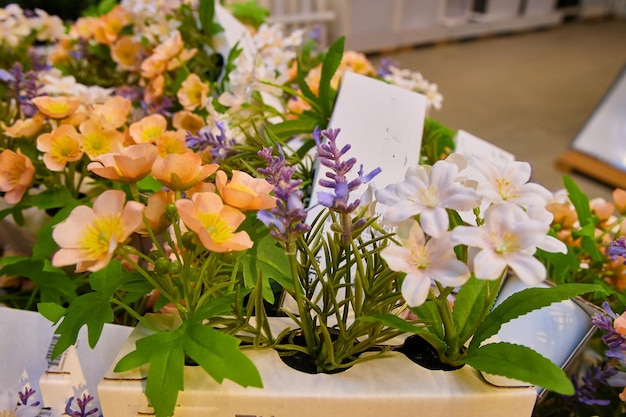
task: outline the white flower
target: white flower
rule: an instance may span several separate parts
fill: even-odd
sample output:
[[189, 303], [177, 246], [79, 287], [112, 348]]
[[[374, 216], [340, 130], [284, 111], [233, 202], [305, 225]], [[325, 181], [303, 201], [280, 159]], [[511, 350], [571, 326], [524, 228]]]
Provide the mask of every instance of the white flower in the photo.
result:
[[34, 417], [38, 416], [42, 408], [38, 406], [24, 405], [20, 403], [18, 394], [11, 390], [0, 393], [0, 416], [5, 417]]
[[534, 285], [546, 279], [546, 270], [544, 265], [534, 257], [537, 248], [552, 252], [566, 252], [567, 248], [561, 241], [548, 235], [549, 225], [543, 220], [532, 219], [522, 208], [514, 204], [497, 204], [488, 208], [485, 212], [485, 223], [482, 227], [464, 226], [459, 226], [452, 230], [451, 235], [452, 242], [456, 245], [462, 244], [479, 249], [473, 260], [473, 267], [475, 275], [481, 279], [494, 280], [499, 278], [508, 265], [519, 277], [523, 281], [529, 285]]
[[393, 223], [400, 222], [419, 213], [420, 223], [425, 232], [431, 236], [439, 237], [449, 229], [449, 218], [446, 209], [465, 211], [473, 209], [479, 205], [480, 200], [474, 190], [460, 184], [457, 179], [461, 167], [451, 161], [456, 159], [452, 158], [448, 160], [437, 161], [428, 172], [423, 166], [417, 166], [407, 171], [404, 182], [390, 185], [376, 192], [376, 197], [379, 202], [390, 207], [384, 214], [385, 219]]
[[454, 287], [464, 284], [470, 276], [470, 272], [467, 266], [456, 258], [453, 245], [448, 236], [440, 238], [431, 238], [427, 240], [419, 224], [412, 219], [401, 224], [398, 229], [398, 237], [404, 246], [389, 246], [380, 253], [392, 270], [407, 273], [401, 288], [403, 297], [410, 306], [419, 306], [426, 300], [433, 280], [449, 287]]
[[524, 207], [535, 205], [545, 206], [552, 197], [552, 194], [545, 188], [538, 184], [529, 182], [531, 174], [531, 166], [528, 162], [515, 161], [505, 164], [500, 167], [485, 159], [481, 159], [475, 158], [476, 163], [475, 168], [483, 175], [484, 179], [480, 180], [477, 189], [478, 194], [493, 203], [500, 203], [505, 202], [514, 203]]

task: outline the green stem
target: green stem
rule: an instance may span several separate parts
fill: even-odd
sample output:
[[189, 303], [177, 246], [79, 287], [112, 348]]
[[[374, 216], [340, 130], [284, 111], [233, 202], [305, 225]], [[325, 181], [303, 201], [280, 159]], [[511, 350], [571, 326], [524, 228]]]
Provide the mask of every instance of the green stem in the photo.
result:
[[116, 298], [110, 298], [109, 302], [117, 305], [121, 307], [129, 314], [133, 317], [139, 322], [146, 327], [158, 333], [160, 330], [143, 317], [130, 307]]
[[291, 241], [286, 243], [286, 251], [288, 255], [294, 288], [294, 297], [297, 305], [301, 323], [301, 329], [304, 336], [308, 351], [311, 357], [315, 358], [318, 344], [312, 329], [312, 320], [308, 312], [305, 308], [300, 289], [301, 285], [299, 276], [298, 265], [296, 254], [295, 242]]
[[445, 355], [447, 360], [453, 364], [458, 360], [460, 352], [460, 346], [459, 335], [451, 315], [451, 308], [447, 298], [450, 292], [447, 287], [440, 291], [439, 296], [433, 297], [433, 301], [434, 301], [442, 321], [444, 329], [444, 339], [448, 347]]

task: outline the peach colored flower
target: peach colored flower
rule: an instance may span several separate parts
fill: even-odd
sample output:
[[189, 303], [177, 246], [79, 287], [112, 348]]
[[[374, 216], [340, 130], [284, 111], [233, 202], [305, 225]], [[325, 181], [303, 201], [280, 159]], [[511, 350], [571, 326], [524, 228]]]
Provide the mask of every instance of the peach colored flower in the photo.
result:
[[144, 48], [142, 47], [141, 43], [134, 40], [129, 36], [121, 36], [111, 47], [111, 57], [118, 65], [122, 69], [132, 71], [136, 71], [140, 69], [141, 63], [145, 54]]
[[0, 191], [5, 192], [4, 199], [8, 204], [14, 204], [20, 201], [22, 197], [33, 182], [35, 171], [34, 167], [30, 159], [21, 153], [19, 147], [16, 152], [6, 149], [0, 153]]
[[164, 59], [169, 60], [173, 58], [183, 51], [184, 45], [181, 35], [179, 31], [175, 31], [167, 40], [156, 47], [153, 51], [153, 55], [158, 55]]
[[130, 16], [121, 5], [116, 5], [113, 9], [106, 14], [102, 16], [96, 21], [94, 23], [93, 36], [98, 42], [107, 45], [112, 45], [117, 39], [123, 28], [131, 22]]
[[129, 99], [119, 96], [108, 98], [105, 103], [92, 106], [90, 114], [91, 118], [98, 119], [98, 122], [105, 128], [117, 129], [123, 126], [127, 122], [128, 116], [132, 108], [132, 103]]
[[208, 164], [202, 165], [202, 160], [200, 156], [192, 152], [187, 152], [180, 154], [170, 154], [162, 158], [157, 158], [154, 164], [151, 175], [168, 188], [175, 191], [184, 191], [190, 188], [199, 182], [204, 180], [218, 170], [218, 164]]
[[204, 108], [208, 93], [209, 93], [209, 86], [203, 82], [195, 73], [191, 73], [182, 83], [177, 93], [177, 98], [184, 109], [191, 111]]
[[213, 193], [198, 193], [193, 195], [191, 200], [187, 199], [182, 199], [175, 202], [180, 217], [187, 227], [196, 233], [204, 246], [209, 250], [216, 252], [224, 252], [245, 250], [253, 246], [253, 242], [245, 231], [236, 232], [236, 230], [245, 219], [245, 215], [240, 211], [230, 206], [224, 204], [218, 195]]
[[130, 125], [129, 129], [129, 133], [135, 143], [151, 143], [155, 144], [165, 132], [167, 128], [167, 120], [160, 114], [152, 114]]
[[622, 259], [616, 259], [614, 260], [610, 259], [605, 266], [606, 268], [607, 275], [611, 285], [616, 289], [622, 293], [626, 289], [626, 266], [624, 264]]
[[154, 54], [143, 60], [140, 66], [140, 70], [141, 76], [150, 79], [162, 74], [167, 70], [168, 64], [169, 59], [157, 54]]
[[118, 152], [123, 148], [122, 144], [125, 136], [119, 131], [112, 129], [105, 129], [98, 123], [92, 120], [87, 120], [80, 125], [79, 129], [83, 137], [82, 146], [84, 151], [89, 157], [92, 160], [103, 154]]
[[216, 188], [214, 184], [209, 182], [202, 182], [202, 181], [197, 183], [193, 186], [187, 190], [186, 189], [185, 193], [188, 198], [191, 198], [194, 194], [207, 192], [216, 193]]
[[613, 191], [612, 196], [617, 210], [621, 215], [625, 215], [626, 213], [626, 190], [617, 188]]
[[158, 149], [158, 156], [163, 157], [170, 154], [177, 153], [181, 154], [189, 151], [186, 141], [186, 132], [182, 130], [173, 131], [165, 131], [156, 144]]
[[142, 179], [149, 174], [156, 159], [157, 155], [157, 149], [155, 145], [148, 143], [141, 143], [132, 145], [122, 149], [119, 153], [111, 153], [101, 155], [95, 158], [95, 161], [90, 163], [87, 168], [99, 176], [124, 183], [134, 183]]
[[124, 191], [114, 190], [107, 190], [94, 200], [93, 208], [82, 206], [77, 207], [72, 211], [67, 219], [57, 225], [53, 231], [53, 237], [61, 249], [55, 253], [52, 259], [53, 265], [58, 267], [76, 264], [76, 272], [95, 271], [104, 268], [111, 259], [119, 245], [124, 243], [142, 224], [142, 214], [145, 207], [139, 202], [131, 201], [126, 203], [126, 197]]
[[82, 137], [72, 125], [64, 124], [54, 129], [51, 133], [47, 133], [40, 135], [37, 139], [37, 149], [44, 152], [43, 160], [47, 168], [52, 171], [62, 171], [68, 163], [77, 161], [82, 157], [83, 153], [81, 146]]
[[344, 72], [349, 71], [354, 72], [360, 74], [372, 76], [376, 75], [376, 70], [374, 67], [364, 54], [354, 51], [346, 51], [343, 55], [338, 71], [343, 75]]
[[614, 320], [614, 327], [617, 333], [624, 335], [626, 335], [626, 312], [624, 313], [623, 313]]
[[275, 207], [277, 201], [269, 193], [273, 190], [273, 186], [264, 179], [255, 178], [246, 173], [241, 171], [233, 170], [230, 182], [228, 181], [226, 173], [220, 170], [216, 175], [216, 186], [225, 203], [242, 210], [262, 210]]
[[89, 118], [89, 114], [86, 107], [80, 104], [79, 106], [72, 114], [65, 118], [59, 121], [62, 124], [68, 124], [73, 126], [76, 128], [83, 122]]
[[592, 214], [595, 214], [598, 218], [598, 222], [597, 226], [602, 229], [605, 229], [611, 217], [615, 211], [615, 206], [611, 203], [602, 198], [595, 198], [590, 201], [590, 207]]
[[93, 38], [94, 29], [99, 23], [99, 19], [96, 17], [79, 17], [70, 29], [70, 36], [75, 39], [79, 38], [88, 39]]
[[188, 111], [183, 110], [178, 112], [174, 113], [172, 120], [172, 124], [174, 128], [188, 131], [193, 134], [197, 135], [200, 129], [206, 125], [203, 119], [199, 116], [193, 113]]
[[[174, 199], [174, 196], [172, 192], [168, 192], [164, 190], [160, 190], [148, 197], [147, 205], [144, 212], [145, 220], [153, 232], [157, 234], [167, 229], [170, 223], [166, 214], [166, 208], [168, 204], [173, 203]], [[140, 233], [147, 233], [143, 227]]]
[[8, 127], [3, 124], [2, 125], [5, 135], [14, 138], [20, 138], [31, 137], [37, 134], [41, 129], [43, 125], [44, 121], [44, 116], [38, 112], [33, 117], [26, 119], [19, 119], [13, 123], [14, 124]]
[[80, 103], [79, 99], [75, 97], [57, 96], [59, 97], [43, 96], [32, 98], [32, 101], [41, 113], [53, 119], [62, 119], [67, 117], [73, 113], [78, 107]]
[[144, 100], [147, 104], [151, 104], [159, 101], [159, 99], [163, 96], [165, 87], [165, 80], [164, 75], [160, 74], [155, 77], [151, 79], [145, 89], [144, 96]]

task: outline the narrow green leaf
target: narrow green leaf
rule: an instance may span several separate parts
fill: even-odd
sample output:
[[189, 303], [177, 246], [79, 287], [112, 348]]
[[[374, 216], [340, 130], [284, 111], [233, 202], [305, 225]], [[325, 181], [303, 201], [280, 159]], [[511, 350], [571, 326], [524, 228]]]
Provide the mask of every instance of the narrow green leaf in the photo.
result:
[[572, 383], [563, 370], [548, 359], [528, 347], [504, 342], [483, 345], [460, 360], [482, 372], [506, 377], [529, 383], [563, 395], [571, 395], [575, 392]]
[[482, 342], [493, 335], [497, 334], [503, 324], [532, 311], [538, 309], [548, 306], [553, 303], [563, 301], [582, 294], [593, 292], [604, 292], [600, 286], [592, 284], [561, 284], [563, 285], [545, 288], [528, 288], [513, 294], [506, 299], [491, 312], [486, 316], [484, 320], [478, 328], [468, 348], [468, 353], [476, 350]]
[[565, 176], [563, 179], [565, 188], [568, 192], [568, 196], [575, 208], [577, 213], [580, 224], [584, 226], [590, 222], [592, 218], [589, 202], [587, 195], [582, 192], [574, 180], [571, 177]]
[[319, 121], [315, 119], [307, 117], [303, 117], [296, 120], [290, 120], [273, 125], [268, 125], [267, 128], [283, 142], [300, 134], [310, 134], [319, 123]]
[[417, 307], [411, 307], [410, 310], [418, 317], [422, 320], [427, 327], [430, 332], [436, 335], [440, 340], [444, 340], [445, 335], [444, 334], [443, 324], [441, 320], [441, 317], [435, 304], [433, 301], [427, 301], [421, 305]]
[[212, 24], [214, 19], [215, 11], [215, 4], [214, 0], [199, 0], [198, 8], [198, 12], [199, 18], [204, 35], [209, 36], [212, 34]]
[[480, 315], [484, 308], [486, 297], [485, 289], [490, 282], [485, 280], [480, 280], [472, 276], [460, 289], [455, 298], [452, 314], [453, 321], [460, 339], [463, 344], [470, 335], [469, 333], [477, 321], [480, 320]]
[[222, 315], [232, 314], [233, 308], [236, 298], [235, 294], [228, 294], [226, 295], [221, 295], [217, 298], [213, 298], [206, 304], [196, 310], [196, 311], [190, 320], [201, 322], [206, 319]]
[[429, 342], [439, 351], [445, 351], [447, 347], [446, 343], [433, 333], [423, 326], [418, 326], [410, 323], [403, 319], [391, 314], [378, 313], [371, 316], [359, 317], [359, 320], [369, 322], [379, 322], [391, 327], [402, 331], [406, 333], [410, 333], [419, 335]]
[[319, 102], [324, 112], [324, 116], [330, 118], [334, 101], [334, 91], [331, 86], [331, 81], [337, 70], [342, 60], [344, 51], [345, 37], [340, 37], [330, 46], [326, 54], [322, 67], [319, 89]]
[[236, 338], [199, 323], [188, 325], [184, 340], [184, 349], [186, 354], [195, 361], [213, 378], [220, 383], [226, 378], [244, 387], [262, 387], [261, 377], [253, 362], [239, 350], [240, 340]]

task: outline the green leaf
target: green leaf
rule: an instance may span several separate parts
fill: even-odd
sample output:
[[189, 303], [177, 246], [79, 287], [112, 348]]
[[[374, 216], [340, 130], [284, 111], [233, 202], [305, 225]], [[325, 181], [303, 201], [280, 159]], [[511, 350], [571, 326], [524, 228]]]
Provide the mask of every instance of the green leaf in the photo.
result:
[[343, 57], [345, 37], [340, 37], [330, 46], [326, 54], [322, 67], [319, 89], [319, 101], [324, 113], [325, 117], [330, 118], [335, 97], [334, 95], [335, 91], [331, 88], [331, 81], [339, 66]]
[[201, 322], [206, 319], [222, 315], [232, 314], [233, 308], [236, 298], [235, 294], [226, 294], [212, 299], [201, 307], [196, 310], [194, 314], [190, 319], [194, 321]]
[[91, 273], [89, 278], [89, 282], [92, 289], [101, 293], [103, 298], [108, 298], [112, 297], [114, 293], [123, 283], [135, 281], [138, 279], [139, 273], [135, 271], [127, 271], [118, 260], [111, 260], [106, 267], [98, 271]]
[[260, 375], [252, 361], [240, 351], [239, 346], [240, 340], [236, 338], [199, 323], [188, 325], [184, 340], [184, 352], [197, 363], [213, 378], [220, 383], [227, 378], [244, 387], [263, 387]]
[[577, 213], [580, 224], [584, 226], [592, 221], [592, 216], [588, 198], [586, 194], [583, 193], [575, 182], [571, 177], [564, 176], [564, 186], [568, 192], [568, 196], [575, 208]]
[[38, 194], [29, 194], [24, 196], [21, 202], [22, 205], [33, 206], [42, 209], [51, 209], [69, 206], [74, 207], [80, 203], [75, 199], [67, 188], [52, 188], [44, 191]]
[[62, 307], [56, 303], [52, 303], [38, 303], [37, 307], [40, 314], [53, 323], [57, 323], [65, 314], [67, 311], [67, 309]]
[[532, 311], [538, 309], [548, 306], [553, 303], [563, 301], [582, 294], [593, 292], [604, 292], [600, 286], [592, 284], [572, 284], [574, 283], [545, 288], [527, 288], [511, 295], [486, 316], [474, 335], [468, 349], [468, 353], [477, 349], [482, 342], [493, 335], [497, 334], [503, 324]]
[[422, 337], [432, 345], [440, 352], [446, 351], [447, 346], [445, 342], [435, 334], [424, 327], [417, 326], [408, 322], [407, 321], [392, 314], [377, 313], [370, 316], [359, 317], [359, 320], [367, 322], [379, 322], [391, 327], [402, 331], [406, 333], [410, 333], [419, 335]]
[[319, 124], [319, 120], [308, 117], [302, 117], [296, 120], [289, 120], [273, 125], [268, 125], [266, 128], [279, 138], [283, 142], [295, 136], [302, 134], [310, 134]]
[[215, 13], [215, 4], [214, 0], [199, 0], [198, 9], [198, 13], [203, 33], [208, 36], [211, 34], [211, 31]]
[[460, 360], [482, 372], [503, 376], [536, 385], [563, 395], [571, 395], [575, 392], [572, 383], [563, 370], [548, 359], [528, 347], [504, 342], [483, 345]]
[[423, 320], [430, 332], [436, 335], [441, 341], [445, 338], [442, 320], [436, 305], [433, 301], [426, 301], [421, 305], [417, 307], [411, 307], [410, 310], [418, 317]]
[[[184, 353], [182, 343], [182, 339], [176, 332], [165, 332], [155, 334], [155, 336], [160, 336], [157, 342], [160, 344], [159, 349], [155, 350], [150, 357], [150, 365], [147, 376], [145, 393], [154, 409], [156, 417], [167, 417], [173, 415], [179, 391], [184, 390]], [[139, 340], [136, 345], [143, 341]]]
[[10, 263], [0, 269], [0, 274], [5, 274], [11, 276], [17, 276], [31, 279], [37, 286], [40, 292], [40, 300], [54, 302], [61, 304], [66, 301], [72, 301], [76, 296], [76, 283], [61, 270], [57, 268], [52, 267], [49, 260], [45, 260], [22, 257], [14, 257], [9, 260]]
[[462, 344], [470, 337], [472, 331], [481, 319], [481, 315], [489, 311], [490, 306], [485, 306], [486, 300], [486, 289], [489, 285], [490, 291], [497, 291], [497, 282], [477, 279], [473, 275], [460, 289], [455, 298], [452, 316], [461, 344]]
[[155, 178], [149, 175], [137, 182], [138, 189], [142, 191], [146, 191], [154, 193], [162, 189], [163, 185]]
[[229, 3], [228, 7], [229, 7], [232, 13], [239, 21], [250, 24], [254, 27], [257, 28], [263, 24], [270, 13], [268, 9], [259, 6], [256, 0], [248, 0], [248, 1], [236, 3]]
[[289, 260], [283, 249], [277, 245], [276, 241], [267, 234], [260, 238], [253, 238], [255, 245], [246, 251], [245, 255], [240, 258], [246, 288], [255, 288], [259, 275], [261, 275], [263, 280], [263, 298], [270, 303], [274, 303], [274, 297], [269, 278], [277, 282], [283, 287], [289, 289], [293, 289], [293, 280], [289, 274], [290, 268]]

